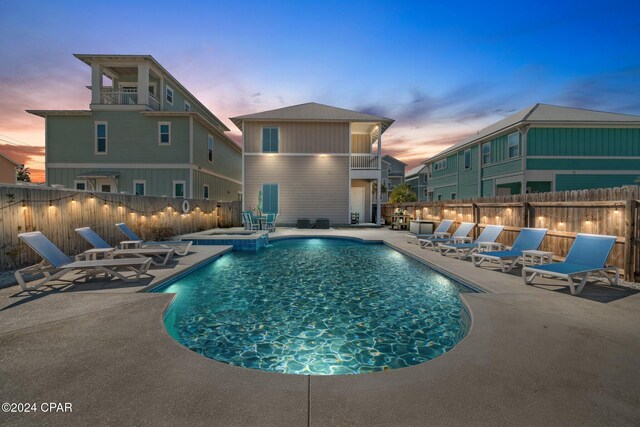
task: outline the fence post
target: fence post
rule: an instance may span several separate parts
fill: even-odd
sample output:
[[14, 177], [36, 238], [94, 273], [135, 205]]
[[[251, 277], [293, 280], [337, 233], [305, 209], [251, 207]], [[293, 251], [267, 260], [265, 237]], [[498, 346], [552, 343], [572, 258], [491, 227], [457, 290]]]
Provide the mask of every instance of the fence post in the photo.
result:
[[634, 265], [634, 248], [636, 244], [635, 237], [636, 217], [637, 217], [636, 213], [637, 205], [636, 201], [632, 199], [625, 200], [625, 228], [624, 265], [624, 275], [626, 281], [633, 282], [635, 278], [634, 277], [635, 270]]
[[[472, 203], [472, 221], [476, 224], [480, 223], [479, 222], [480, 214], [478, 205], [476, 203]], [[477, 236], [477, 227], [474, 227], [472, 232], [474, 237], [474, 240]]]
[[524, 201], [523, 206], [523, 227], [531, 227], [531, 218], [530, 211], [531, 207], [529, 203]]

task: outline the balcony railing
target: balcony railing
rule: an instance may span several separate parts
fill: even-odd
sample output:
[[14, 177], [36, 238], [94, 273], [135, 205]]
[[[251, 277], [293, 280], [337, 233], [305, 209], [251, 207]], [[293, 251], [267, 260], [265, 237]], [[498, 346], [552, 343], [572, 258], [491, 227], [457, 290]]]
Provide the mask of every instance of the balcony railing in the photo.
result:
[[[138, 105], [138, 92], [133, 89], [127, 89], [115, 90], [111, 88], [103, 88], [101, 91], [101, 104], [110, 105]], [[158, 99], [150, 93], [148, 104], [153, 110], [160, 110], [160, 103]]]
[[378, 154], [362, 153], [351, 153], [351, 161], [350, 163], [351, 169], [372, 169], [374, 170], [379, 169]]

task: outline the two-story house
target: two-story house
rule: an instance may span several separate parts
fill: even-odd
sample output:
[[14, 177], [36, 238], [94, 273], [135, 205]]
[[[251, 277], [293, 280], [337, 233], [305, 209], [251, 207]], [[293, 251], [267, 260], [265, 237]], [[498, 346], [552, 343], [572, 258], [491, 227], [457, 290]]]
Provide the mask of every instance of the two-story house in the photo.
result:
[[406, 164], [403, 162], [390, 155], [384, 155], [382, 158], [382, 178], [383, 186], [387, 191], [382, 193], [382, 202], [384, 203], [388, 202], [390, 194], [396, 186], [403, 184], [404, 180]]
[[[263, 212], [278, 212], [278, 224], [295, 224], [298, 218], [328, 218], [333, 225], [346, 225], [351, 223], [351, 213], [357, 213], [360, 223], [380, 223], [381, 185], [377, 186], [377, 193], [372, 195], [372, 183], [381, 181], [382, 158], [381, 153], [383, 132], [394, 122], [390, 119], [315, 103], [308, 103], [279, 109], [236, 117], [231, 119], [243, 133], [243, 206], [245, 210], [256, 209], [261, 194]], [[378, 210], [374, 219], [372, 210], [372, 196]]]
[[640, 116], [595, 111], [543, 104], [536, 104], [480, 130], [477, 134], [458, 143], [423, 162], [426, 166], [429, 174], [428, 187], [429, 200], [441, 200], [516, 194], [636, 185], [640, 183]]
[[74, 56], [91, 67], [90, 110], [28, 110], [28, 112], [45, 118], [45, 146], [46, 180], [48, 185], [58, 184], [72, 189], [102, 192], [120, 192], [143, 195], [211, 199], [225, 201], [238, 199], [242, 190], [242, 149], [224, 133], [229, 129], [208, 109], [150, 55], [78, 55]]
[[427, 201], [427, 182], [428, 180], [427, 167], [422, 164], [408, 171], [405, 176], [405, 184], [407, 184], [411, 187], [412, 191], [416, 194], [419, 201]]

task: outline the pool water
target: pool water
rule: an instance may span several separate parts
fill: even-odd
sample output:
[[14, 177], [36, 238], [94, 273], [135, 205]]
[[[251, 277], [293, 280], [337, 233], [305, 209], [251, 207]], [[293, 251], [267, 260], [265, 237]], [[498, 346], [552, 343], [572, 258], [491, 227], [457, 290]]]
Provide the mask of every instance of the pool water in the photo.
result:
[[469, 321], [459, 295], [471, 290], [412, 259], [384, 245], [334, 239], [292, 239], [272, 243], [258, 252], [233, 252], [163, 288], [158, 292], [177, 293], [176, 298], [165, 318], [166, 327], [172, 337], [188, 348], [212, 359], [238, 366], [282, 373], [323, 375], [354, 374], [406, 367], [433, 359], [455, 346], [468, 333]]

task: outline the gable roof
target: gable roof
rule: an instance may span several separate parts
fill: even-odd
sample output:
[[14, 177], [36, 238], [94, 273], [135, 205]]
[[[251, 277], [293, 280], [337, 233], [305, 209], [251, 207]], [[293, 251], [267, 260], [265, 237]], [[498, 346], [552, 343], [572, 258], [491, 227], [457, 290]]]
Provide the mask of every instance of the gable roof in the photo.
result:
[[515, 128], [520, 125], [545, 123], [550, 124], [640, 124], [640, 116], [624, 114], [603, 112], [599, 111], [537, 103], [502, 119], [480, 130], [474, 135], [468, 137], [428, 159], [424, 160], [423, 164], [449, 154], [464, 146], [471, 145], [510, 128]]
[[421, 165], [415, 167], [410, 170], [405, 174], [405, 178], [409, 178], [411, 177], [418, 176], [422, 170], [426, 168], [426, 165], [421, 164]]
[[396, 158], [392, 156], [387, 154], [382, 157], [382, 160], [385, 161], [385, 159], [390, 160], [393, 162], [394, 162], [407, 166], [406, 163], [403, 162]]
[[7, 160], [12, 163], [17, 167], [20, 167], [22, 164], [15, 161], [9, 157], [5, 155], [0, 152], [0, 157], [1, 157]]
[[302, 104], [246, 115], [229, 118], [241, 130], [243, 121], [281, 120], [284, 121], [316, 121], [339, 122], [382, 122], [382, 133], [395, 121], [388, 118], [376, 116], [346, 109], [326, 105], [312, 102]]

